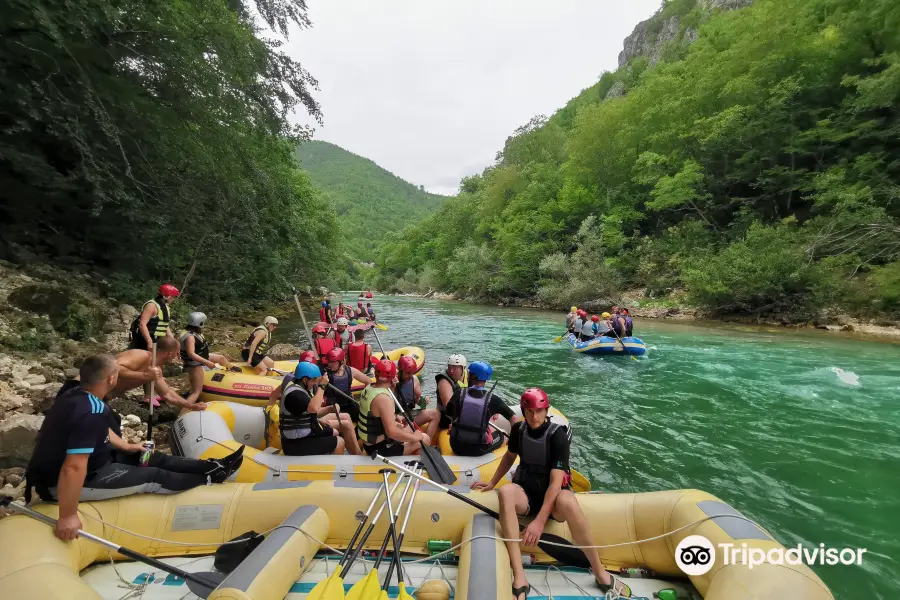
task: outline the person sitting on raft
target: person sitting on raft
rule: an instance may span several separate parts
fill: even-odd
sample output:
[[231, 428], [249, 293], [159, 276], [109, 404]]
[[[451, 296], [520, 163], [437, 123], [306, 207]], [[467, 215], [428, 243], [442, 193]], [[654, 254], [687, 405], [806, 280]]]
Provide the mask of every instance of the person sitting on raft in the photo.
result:
[[[367, 385], [373, 383], [371, 379], [359, 370], [345, 364], [346, 352], [340, 348], [332, 348], [326, 358], [327, 363], [326, 374], [331, 385], [339, 390], [343, 395], [329, 388], [325, 389], [325, 396], [329, 405], [338, 405], [341, 411], [350, 417], [353, 427], [358, 422], [359, 416], [358, 404], [352, 397], [352, 386], [354, 380], [358, 380]], [[348, 444], [348, 448], [352, 453], [359, 454], [352, 449]], [[328, 418], [336, 417], [332, 413]]]
[[597, 315], [593, 315], [590, 319], [584, 318], [579, 338], [583, 343], [594, 339], [599, 330], [598, 323], [600, 319]]
[[566, 316], [566, 325], [568, 333], [574, 333], [574, 323], [578, 316], [577, 312], [578, 310], [576, 306], [572, 306], [569, 312]]
[[329, 337], [335, 340], [335, 347], [345, 348], [350, 345], [351, 337], [351, 333], [347, 328], [349, 324], [349, 321], [347, 317], [341, 317], [337, 319], [336, 329], [329, 333]]
[[514, 413], [497, 394], [487, 392], [485, 386], [492, 376], [492, 366], [485, 362], [477, 361], [468, 365], [468, 379], [469, 387], [461, 392], [455, 412], [456, 416], [453, 420], [449, 435], [450, 446], [455, 454], [461, 456], [481, 456], [503, 446], [504, 438], [499, 432], [493, 431], [489, 424], [494, 415], [499, 414], [508, 419], [512, 425], [517, 419]]
[[267, 316], [264, 320], [263, 324], [254, 328], [241, 350], [242, 359], [250, 366], [256, 369], [256, 375], [266, 375], [267, 371], [274, 368], [274, 361], [266, 355], [271, 342], [272, 333], [278, 327], [278, 320], [272, 316]]
[[353, 368], [363, 373], [370, 373], [372, 366], [372, 347], [364, 341], [366, 330], [359, 328], [354, 331], [354, 342], [349, 345], [347, 349], [347, 363]]
[[376, 317], [375, 313], [370, 302], [367, 302], [365, 308], [364, 312], [365, 314], [365, 318], [370, 321], [375, 321]]
[[[532, 388], [524, 391], [520, 399], [520, 406], [525, 420], [512, 426], [508, 449], [490, 481], [473, 483], [472, 490], [492, 491], [518, 458], [519, 465], [514, 474], [512, 483], [498, 488], [501, 526], [504, 538], [519, 540], [519, 516], [535, 517], [521, 535], [525, 546], [535, 547], [542, 534], [548, 518], [567, 523], [576, 544], [583, 548], [590, 563], [596, 584], [604, 594], [612, 589], [622, 598], [630, 597], [632, 593], [629, 587], [604, 569], [590, 534], [589, 524], [570, 487], [571, 475], [569, 467], [570, 431], [568, 427], [554, 423], [548, 418], [550, 403], [547, 394], [539, 388]], [[523, 566], [519, 541], [506, 541], [513, 574], [512, 593], [513, 600], [525, 600], [530, 589]]]
[[[620, 338], [625, 336], [626, 326], [626, 322], [619, 312], [613, 312], [609, 325], [610, 329], [602, 335], [605, 337], [609, 337]], [[618, 307], [614, 307], [613, 311], [618, 311]]]
[[345, 441], [332, 426], [320, 423], [319, 417], [333, 410], [325, 404], [324, 391], [328, 378], [323, 376], [318, 366], [301, 360], [295, 369], [292, 379], [283, 383], [283, 388], [277, 386], [270, 397], [279, 396], [279, 427], [283, 454], [291, 456], [298, 456], [332, 454], [340, 455], [344, 453]]
[[[422, 397], [421, 383], [416, 373], [418, 366], [412, 356], [402, 356], [397, 363], [399, 373], [395, 393], [398, 400], [415, 422], [428, 436], [432, 442], [436, 441], [436, 435], [439, 427], [441, 415], [437, 409], [427, 409], [427, 399]], [[424, 400], [423, 407], [419, 408], [419, 399]]]
[[436, 405], [440, 416], [439, 429], [449, 429], [454, 416], [461, 392], [461, 385], [467, 364], [465, 356], [458, 354], [453, 354], [448, 357], [446, 372], [439, 373], [435, 376], [436, 386]]
[[202, 331], [208, 317], [203, 312], [193, 312], [189, 314], [187, 328], [180, 333], [180, 356], [183, 363], [183, 371], [188, 374], [191, 387], [191, 392], [185, 399], [192, 404], [197, 401], [202, 390], [204, 369], [213, 369], [220, 365], [227, 369], [231, 369], [231, 364], [224, 355], [209, 352], [209, 347], [203, 336]]
[[[156, 298], [145, 302], [140, 313], [133, 321], [130, 330], [130, 338], [129, 349], [150, 350], [155, 343], [165, 337], [173, 337], [169, 328], [170, 316], [169, 306], [180, 293], [177, 287], [167, 283], [160, 286]], [[150, 403], [150, 385], [144, 385], [144, 402]]]
[[585, 320], [587, 320], [587, 313], [582, 309], [577, 309], [576, 313], [576, 317], [573, 323], [572, 329], [572, 333], [578, 338], [580, 337], [580, 334], [584, 325]]
[[371, 457], [376, 453], [385, 456], [413, 455], [420, 453], [420, 445], [430, 445], [431, 441], [426, 433], [414, 431], [398, 423], [395, 414], [395, 403], [392, 397], [392, 389], [396, 383], [397, 367], [393, 361], [382, 359], [375, 363], [375, 382], [364, 389], [360, 399], [360, 419], [358, 424], [359, 436], [364, 451]]
[[621, 310], [621, 314], [625, 321], [625, 336], [629, 337], [633, 335], [633, 322], [628, 309], [623, 307]]
[[241, 466], [243, 447], [223, 459], [197, 460], [152, 452], [147, 467], [139, 466], [143, 445], [127, 443], [121, 437], [121, 423], [104, 400], [119, 384], [119, 366], [115, 358], [107, 353], [87, 357], [79, 368], [79, 384], [61, 391], [48, 411], [38, 434], [36, 444], [26, 472], [26, 502], [30, 502], [31, 486], [35, 487], [41, 499], [59, 504], [59, 518], [55, 527], [55, 535], [62, 540], [74, 540], [82, 526], [78, 513], [78, 501], [94, 501], [140, 493], [170, 494], [206, 484], [223, 482]]

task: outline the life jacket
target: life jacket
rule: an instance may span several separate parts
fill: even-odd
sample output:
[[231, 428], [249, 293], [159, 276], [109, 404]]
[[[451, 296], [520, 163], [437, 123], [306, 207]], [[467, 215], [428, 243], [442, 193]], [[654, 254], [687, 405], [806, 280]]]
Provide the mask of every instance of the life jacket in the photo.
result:
[[513, 482], [529, 489], [546, 490], [550, 483], [550, 472], [554, 466], [550, 464], [551, 456], [550, 441], [555, 431], [559, 428], [560, 424], [551, 422], [540, 437], [536, 439], [527, 434], [528, 424], [523, 422], [519, 429], [519, 464], [513, 476]]
[[417, 403], [417, 399], [415, 396], [415, 385], [413, 377], [412, 375], [407, 381], [398, 383], [395, 389], [395, 393], [402, 406], [409, 412], [416, 408]]
[[359, 440], [368, 445], [372, 445], [376, 443], [379, 437], [384, 436], [386, 441], [388, 440], [381, 417], [372, 414], [372, 403], [378, 395], [389, 393], [389, 388], [376, 388], [370, 385], [365, 388], [360, 397], [359, 411], [360, 417], [357, 425]]
[[319, 318], [320, 322], [327, 322], [327, 313], [326, 309], [323, 307], [319, 309]]
[[194, 353], [205, 359], [209, 360], [209, 346], [202, 334], [186, 330], [182, 330], [179, 340], [180, 342], [180, 356], [182, 361], [186, 364], [190, 363], [191, 367], [199, 364], [192, 360], [187, 352], [187, 341], [189, 337], [193, 337], [195, 341], [194, 344]]
[[326, 362], [326, 357], [328, 352], [335, 347], [335, 340], [331, 338], [318, 338], [314, 340], [316, 345], [318, 355], [321, 357], [323, 362]]
[[573, 329], [574, 323], [577, 317], [577, 313], [568, 313], [566, 317], [566, 325], [568, 330], [572, 333]]
[[348, 361], [348, 365], [364, 373], [368, 369], [371, 362], [371, 345], [364, 343], [358, 344], [352, 343], [347, 347]]
[[633, 324], [632, 320], [630, 316], [626, 316], [625, 319], [625, 330], [626, 328], [625, 335], [628, 336], [632, 336], [633, 330]]
[[[168, 306], [161, 296], [155, 299], [145, 302], [141, 310], [141, 314], [146, 306], [151, 303], [155, 305], [157, 310], [156, 315], [150, 318], [147, 323], [148, 331], [153, 339], [156, 340], [165, 337], [169, 323], [170, 315]], [[133, 320], [130, 331], [132, 340], [142, 337], [140, 330], [140, 312], [137, 317]]]
[[266, 334], [264, 338], [258, 344], [255, 351], [255, 355], [262, 355], [264, 357], [271, 342], [271, 333], [266, 326], [261, 325], [254, 328], [244, 345], [242, 349], [249, 350], [252, 344], [254, 338], [257, 331], [264, 331]]
[[[327, 374], [330, 384], [342, 391], [349, 396], [351, 395], [353, 378], [351, 368], [348, 366], [344, 365], [344, 375], [338, 376], [335, 372], [328, 370]], [[342, 409], [349, 405], [353, 405], [354, 403], [340, 396], [330, 389], [326, 388], [325, 393], [325, 397], [329, 404], [338, 404]]]
[[316, 416], [308, 412], [300, 416], [294, 415], [287, 410], [285, 406], [285, 401], [288, 395], [295, 392], [300, 392], [309, 399], [311, 398], [309, 393], [298, 381], [292, 380], [283, 387], [281, 398], [279, 402], [279, 429], [282, 439], [294, 440], [304, 438], [315, 434], [314, 428], [320, 430]]
[[436, 392], [436, 396], [438, 396], [437, 409], [443, 416], [445, 414], [449, 417], [456, 413], [456, 407], [459, 401], [461, 391], [461, 387], [458, 382], [443, 372], [435, 375], [436, 387], [441, 380], [445, 380], [451, 385], [452, 391], [452, 395], [446, 406], [441, 402], [437, 389]]
[[622, 324], [620, 320], [623, 318], [617, 315], [613, 317], [612, 326], [612, 330], [620, 337], [625, 336], [625, 329]]
[[345, 348], [351, 343], [351, 334], [349, 329], [345, 329], [343, 333], [335, 329], [333, 332], [335, 344], [336, 347]]
[[595, 336], [596, 330], [596, 326], [593, 322], [589, 320], [585, 320], [582, 326], [581, 333], [582, 337], [591, 339]]
[[[461, 393], [458, 403], [457, 417], [453, 420], [450, 434], [451, 443], [467, 446], [478, 446], [490, 443], [491, 439], [488, 435], [490, 415], [490, 398], [492, 394], [473, 388], [468, 388]], [[481, 392], [478, 396], [474, 392]]]
[[584, 322], [579, 316], [574, 321], [572, 326], [572, 330], [577, 336], [581, 332]]

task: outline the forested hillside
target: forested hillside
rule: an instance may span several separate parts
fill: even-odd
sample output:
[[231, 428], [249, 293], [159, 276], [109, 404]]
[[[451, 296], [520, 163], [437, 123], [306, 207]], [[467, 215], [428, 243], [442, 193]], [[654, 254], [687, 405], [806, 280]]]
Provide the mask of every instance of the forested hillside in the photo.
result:
[[652, 57], [637, 56], [590, 87], [549, 119], [538, 116], [508, 139], [495, 165], [461, 183], [461, 193], [436, 213], [383, 245], [378, 258], [379, 288], [438, 289], [484, 298], [507, 296], [538, 299], [547, 305], [562, 306], [593, 299], [616, 301], [626, 289], [640, 289], [652, 297], [693, 303], [716, 312], [810, 315], [833, 305], [853, 313], [900, 313], [900, 5], [894, 0], [758, 0], [749, 7], [727, 12], [714, 8], [721, 0], [669, 0], [655, 17], [643, 25], [647, 39], [667, 35]]
[[0, 255], [19, 261], [48, 257], [55, 263], [102, 273], [119, 299], [139, 303], [163, 281], [188, 286], [189, 301], [197, 305], [262, 303], [285, 294], [285, 280], [316, 286], [334, 265], [337, 224], [331, 204], [318, 195], [294, 158], [294, 148], [308, 133], [288, 123], [288, 114], [298, 109], [320, 119], [320, 108], [311, 95], [317, 81], [264, 33], [266, 25], [286, 36], [289, 26], [309, 26], [303, 0], [235, 0], [227, 2], [186, 2], [179, 0], [81, 0], [67, 4], [42, 0], [3, 0], [0, 42]]
[[374, 261], [375, 251], [384, 234], [398, 231], [408, 224], [419, 220], [437, 210], [447, 198], [429, 193], [380, 167], [372, 161], [330, 143], [321, 141], [309, 141], [299, 146], [297, 156], [304, 168], [309, 172], [314, 184], [333, 205], [338, 216], [341, 235], [347, 252], [354, 258], [366, 262]]

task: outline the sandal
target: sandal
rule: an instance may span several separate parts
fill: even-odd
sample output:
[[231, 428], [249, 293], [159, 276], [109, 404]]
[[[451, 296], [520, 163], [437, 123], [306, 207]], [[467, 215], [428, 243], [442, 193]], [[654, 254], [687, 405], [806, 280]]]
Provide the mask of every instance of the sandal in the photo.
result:
[[513, 600], [519, 600], [519, 596], [524, 593], [525, 594], [524, 598], [527, 600], [527, 596], [531, 589], [530, 583], [525, 585], [517, 588], [512, 586], [512, 594]]
[[629, 586], [619, 579], [614, 574], [610, 573], [611, 580], [610, 584], [603, 584], [595, 578], [595, 583], [605, 595], [605, 597], [613, 600], [619, 598], [632, 598], [632, 591]]

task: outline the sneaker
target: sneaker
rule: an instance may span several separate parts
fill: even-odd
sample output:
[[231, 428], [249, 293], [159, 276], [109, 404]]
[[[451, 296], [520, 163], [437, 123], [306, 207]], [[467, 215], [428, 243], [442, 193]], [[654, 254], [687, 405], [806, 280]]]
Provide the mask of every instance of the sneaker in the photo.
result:
[[225, 457], [218, 459], [208, 459], [207, 461], [212, 468], [207, 473], [209, 480], [213, 483], [223, 483], [233, 474], [239, 469], [242, 463], [244, 446], [242, 445], [237, 451]]

